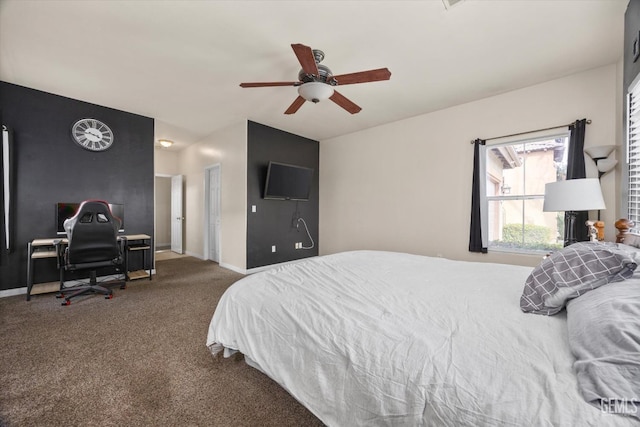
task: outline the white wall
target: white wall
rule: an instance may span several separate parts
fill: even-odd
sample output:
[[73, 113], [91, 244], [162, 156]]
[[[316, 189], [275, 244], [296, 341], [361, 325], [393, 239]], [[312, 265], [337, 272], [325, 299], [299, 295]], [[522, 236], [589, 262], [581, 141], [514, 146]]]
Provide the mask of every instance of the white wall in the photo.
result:
[[220, 233], [221, 255], [220, 264], [243, 272], [246, 267], [246, 259], [247, 165], [247, 122], [243, 121], [218, 131], [178, 152], [177, 173], [184, 175], [185, 224], [184, 245], [185, 253], [204, 259], [204, 168], [220, 163], [221, 181], [221, 228]]
[[165, 175], [178, 175], [179, 171], [178, 158], [179, 152], [166, 150], [161, 148], [156, 148], [154, 151], [154, 171], [157, 176], [158, 174]]
[[[540, 261], [540, 256], [493, 253], [485, 255], [468, 252], [473, 150], [470, 141], [476, 138], [489, 138], [570, 123], [577, 119], [585, 118], [593, 120], [586, 130], [585, 146], [621, 143], [619, 103], [619, 63], [553, 81], [447, 109], [320, 142], [320, 255], [353, 249], [374, 249], [398, 251], [457, 259], [535, 265]], [[606, 240], [615, 240], [613, 224], [620, 215], [617, 201], [620, 188], [614, 174], [603, 177], [603, 191], [608, 209], [602, 212], [602, 219], [607, 223]], [[593, 162], [587, 157], [587, 177], [598, 176]]]

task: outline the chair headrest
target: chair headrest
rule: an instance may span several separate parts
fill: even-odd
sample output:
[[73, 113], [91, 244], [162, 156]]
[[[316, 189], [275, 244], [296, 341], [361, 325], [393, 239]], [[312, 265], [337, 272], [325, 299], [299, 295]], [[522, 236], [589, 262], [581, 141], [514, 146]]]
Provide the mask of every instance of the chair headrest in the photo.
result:
[[65, 221], [63, 225], [69, 239], [72, 239], [73, 230], [77, 224], [82, 224], [86, 226], [90, 224], [100, 225], [101, 223], [103, 227], [115, 228], [116, 234], [121, 225], [121, 220], [113, 215], [107, 202], [102, 200], [85, 200], [80, 205], [75, 215]]
[[88, 200], [81, 203], [76, 214], [64, 222], [64, 227], [68, 237], [67, 262], [71, 264], [92, 263], [112, 260], [119, 256], [120, 250], [117, 239], [121, 221], [112, 214], [107, 202], [100, 200]]

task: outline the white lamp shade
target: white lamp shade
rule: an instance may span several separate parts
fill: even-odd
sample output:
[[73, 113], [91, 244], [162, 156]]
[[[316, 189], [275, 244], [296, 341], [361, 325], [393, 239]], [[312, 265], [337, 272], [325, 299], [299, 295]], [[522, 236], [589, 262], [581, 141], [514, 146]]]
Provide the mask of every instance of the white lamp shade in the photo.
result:
[[584, 151], [587, 154], [593, 159], [603, 159], [607, 157], [615, 150], [616, 146], [614, 145], [603, 145], [601, 146], [597, 146], [585, 148]]
[[319, 82], [307, 82], [298, 87], [298, 91], [299, 95], [308, 101], [317, 102], [325, 100], [331, 97], [334, 92], [334, 88], [330, 85], [325, 83]]
[[612, 170], [616, 165], [618, 160], [605, 158], [606, 159], [602, 159], [597, 162], [597, 167], [598, 171], [604, 174]]
[[606, 209], [599, 181], [597, 178], [587, 178], [583, 179], [574, 179], [548, 183], [545, 186], [545, 193], [543, 211], [547, 212], [562, 211], [582, 211]]

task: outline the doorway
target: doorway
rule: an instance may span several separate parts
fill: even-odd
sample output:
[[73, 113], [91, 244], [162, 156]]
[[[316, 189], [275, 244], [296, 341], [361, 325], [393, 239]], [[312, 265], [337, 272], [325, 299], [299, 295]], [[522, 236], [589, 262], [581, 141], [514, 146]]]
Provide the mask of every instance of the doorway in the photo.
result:
[[220, 207], [221, 203], [220, 194], [221, 196], [221, 177], [220, 164], [216, 164], [205, 168], [204, 174], [205, 178], [204, 204], [205, 208], [204, 233], [204, 252], [206, 260], [210, 260], [220, 263], [220, 247], [221, 211]]
[[183, 254], [183, 223], [184, 219], [183, 214], [183, 175], [172, 175], [156, 174], [155, 179], [155, 219], [156, 223], [155, 232], [155, 252], [170, 252], [176, 254]]

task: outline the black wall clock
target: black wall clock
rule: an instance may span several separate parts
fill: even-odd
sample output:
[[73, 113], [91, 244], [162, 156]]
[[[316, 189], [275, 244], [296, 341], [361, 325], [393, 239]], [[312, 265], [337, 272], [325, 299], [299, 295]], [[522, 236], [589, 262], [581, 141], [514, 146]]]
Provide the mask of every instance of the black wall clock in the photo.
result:
[[90, 118], [84, 118], [75, 122], [72, 128], [72, 136], [74, 141], [83, 148], [95, 152], [104, 151], [112, 146], [114, 139], [114, 135], [111, 129], [104, 123], [98, 120]]

